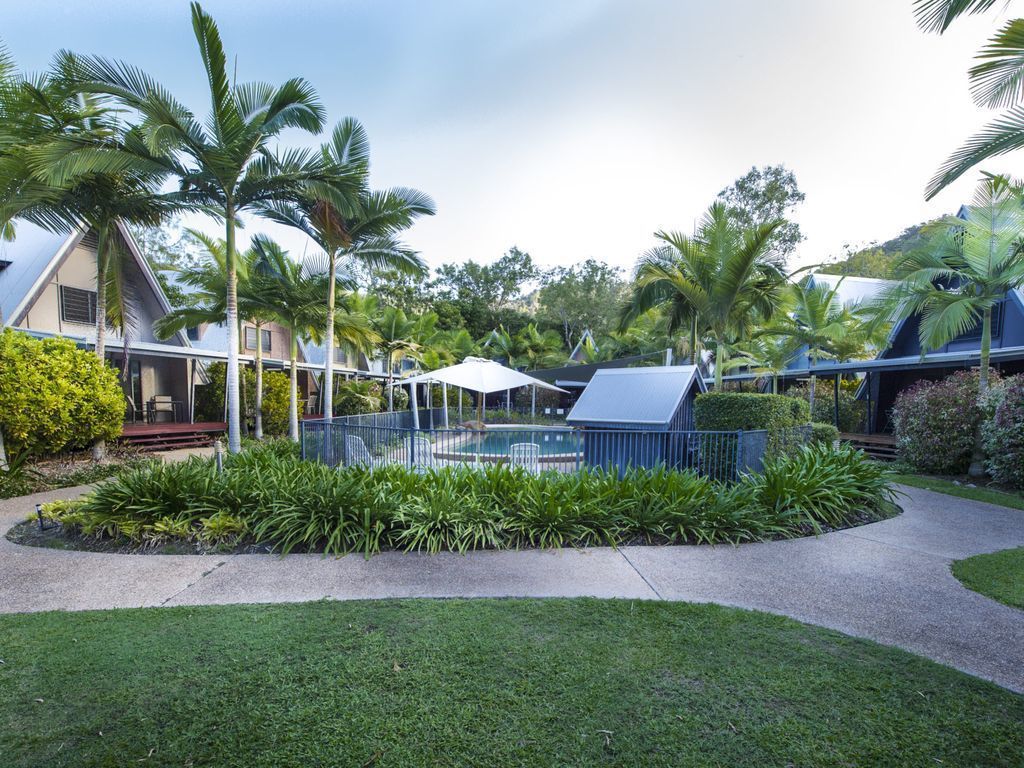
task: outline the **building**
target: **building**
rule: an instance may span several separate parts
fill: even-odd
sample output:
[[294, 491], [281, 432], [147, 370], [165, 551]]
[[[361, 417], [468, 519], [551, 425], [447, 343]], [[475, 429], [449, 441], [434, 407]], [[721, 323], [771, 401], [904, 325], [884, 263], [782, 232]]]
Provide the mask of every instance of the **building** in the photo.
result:
[[679, 468], [689, 466], [688, 439], [679, 433], [693, 430], [693, 400], [707, 388], [697, 366], [660, 366], [655, 367], [602, 369], [595, 372], [566, 418], [567, 424], [586, 429], [583, 441], [584, 459], [588, 465], [624, 468], [631, 465], [650, 467], [660, 464]]

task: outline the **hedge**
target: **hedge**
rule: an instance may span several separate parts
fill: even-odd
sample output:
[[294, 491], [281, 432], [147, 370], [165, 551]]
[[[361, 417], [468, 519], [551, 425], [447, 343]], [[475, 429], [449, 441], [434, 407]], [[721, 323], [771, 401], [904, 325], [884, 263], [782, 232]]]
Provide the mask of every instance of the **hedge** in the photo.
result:
[[780, 395], [747, 393], [713, 392], [697, 395], [694, 407], [695, 429], [705, 431], [763, 430], [783, 430], [807, 423], [807, 405], [802, 401]]
[[60, 338], [37, 339], [11, 329], [5, 329], [0, 336], [0, 428], [3, 432], [7, 449], [11, 455], [45, 455], [86, 447], [99, 439], [110, 440], [120, 436], [125, 415], [125, 399], [116, 371], [99, 360], [94, 353], [80, 349], [71, 340]]
[[987, 458], [987, 469], [996, 482], [1024, 487], [1024, 375], [1019, 375], [1005, 381], [994, 389], [990, 401], [992, 412], [990, 417], [982, 426], [983, 443]]
[[839, 438], [839, 431], [832, 423], [811, 422], [811, 428], [810, 443], [815, 444], [834, 445]]

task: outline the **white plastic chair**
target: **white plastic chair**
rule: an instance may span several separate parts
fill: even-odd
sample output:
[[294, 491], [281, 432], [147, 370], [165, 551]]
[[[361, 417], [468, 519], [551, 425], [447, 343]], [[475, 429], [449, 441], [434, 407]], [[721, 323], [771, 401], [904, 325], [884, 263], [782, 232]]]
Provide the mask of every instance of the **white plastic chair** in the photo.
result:
[[533, 443], [515, 443], [510, 446], [509, 455], [509, 465], [512, 467], [520, 467], [532, 474], [540, 474], [540, 445]]
[[407, 442], [407, 446], [408, 454], [411, 460], [411, 464], [414, 468], [419, 469], [435, 468], [439, 465], [433, 454], [433, 447], [429, 439], [422, 437], [410, 437]]
[[349, 467], [361, 465], [372, 470], [373, 466], [373, 459], [363, 440], [359, 436], [348, 435], [346, 438], [346, 456], [347, 460], [345, 465]]

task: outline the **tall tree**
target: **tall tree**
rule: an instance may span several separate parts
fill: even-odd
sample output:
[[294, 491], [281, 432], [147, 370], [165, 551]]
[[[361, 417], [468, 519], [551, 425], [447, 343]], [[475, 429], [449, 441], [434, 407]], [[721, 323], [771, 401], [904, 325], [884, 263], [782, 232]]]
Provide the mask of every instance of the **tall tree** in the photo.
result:
[[618, 269], [593, 259], [589, 259], [571, 267], [557, 267], [545, 273], [543, 282], [537, 294], [537, 321], [545, 325], [560, 328], [564, 343], [571, 348], [587, 329], [598, 335], [610, 332], [615, 326], [617, 308], [622, 300], [626, 285]]
[[[120, 228], [124, 224], [155, 226], [178, 204], [156, 190], [164, 175], [145, 149], [117, 166], [100, 167], [71, 176], [65, 174], [64, 150], [69, 142], [117, 147], [133, 137], [120, 129], [116, 114], [95, 96], [82, 95], [73, 77], [76, 59], [64, 56], [50, 73], [39, 76], [4, 80], [0, 92], [0, 229], [12, 237], [11, 219], [25, 219], [50, 230], [69, 232], [85, 224], [97, 235], [95, 354], [105, 361], [108, 324], [122, 331], [126, 356], [138, 321], [138, 306], [129, 284], [136, 268]], [[92, 449], [95, 460], [105, 457], [105, 442], [97, 441]]]
[[[346, 118], [335, 127], [330, 141], [321, 147], [324, 163], [342, 169], [341, 185], [333, 190], [321, 184], [310, 185], [309, 193], [295, 202], [282, 201], [270, 202], [261, 209], [268, 218], [301, 230], [322, 249], [327, 260], [326, 328], [333, 328], [335, 317], [339, 262], [345, 262], [349, 272], [353, 268], [371, 272], [381, 270], [420, 277], [426, 273], [426, 267], [417, 254], [397, 239], [397, 234], [409, 227], [418, 216], [435, 214], [434, 203], [426, 194], [404, 187], [375, 192], [369, 189], [369, 142], [364, 127], [354, 118]], [[334, 349], [333, 334], [325, 333], [326, 346], [322, 409], [325, 416], [333, 416], [333, 379]], [[348, 281], [347, 288], [355, 287]]]
[[792, 219], [796, 208], [805, 200], [805, 195], [799, 188], [794, 173], [783, 165], [752, 167], [748, 172], [718, 194], [718, 198], [726, 205], [729, 213], [741, 227], [748, 228], [771, 222], [779, 222], [769, 244], [769, 258], [779, 266], [783, 266], [796, 247], [804, 238], [798, 223]]
[[[937, 348], [980, 326], [979, 401], [984, 399], [988, 391], [993, 311], [1011, 289], [1024, 287], [1024, 249], [1021, 244], [1024, 233], [1024, 202], [1020, 189], [1003, 176], [987, 176], [979, 187], [963, 218], [950, 217], [935, 227], [933, 238], [926, 247], [906, 255], [896, 267], [897, 284], [881, 296], [875, 307], [883, 317], [906, 318], [916, 314], [920, 316], [918, 330], [920, 346], [925, 351]], [[979, 432], [969, 473], [976, 478], [984, 474], [984, 454]]]
[[690, 335], [691, 362], [697, 361], [699, 341], [706, 338], [714, 345], [716, 357], [714, 372], [716, 389], [721, 390], [723, 374], [731, 345], [740, 340], [751, 337], [757, 322], [771, 318], [782, 299], [784, 275], [768, 258], [771, 238], [781, 223], [776, 220], [744, 229], [737, 225], [722, 202], [715, 202], [704, 215], [694, 236], [690, 237], [677, 232], [659, 232], [654, 236], [663, 243], [642, 256], [637, 267], [629, 298], [621, 314], [621, 327], [625, 330], [634, 319], [655, 307], [665, 307], [670, 335], [684, 328]]
[[394, 365], [404, 358], [417, 355], [421, 347], [416, 338], [418, 328], [416, 320], [409, 318], [402, 309], [393, 307], [381, 307], [377, 313], [370, 315], [373, 329], [379, 337], [379, 349], [384, 354], [388, 383], [388, 411], [394, 411], [393, 389], [394, 385]]
[[120, 148], [91, 145], [77, 146], [70, 153], [66, 174], [124, 167], [131, 155], [138, 157], [157, 151], [161, 156], [155, 167], [180, 181], [178, 198], [224, 219], [228, 277], [226, 301], [229, 344], [226, 376], [229, 448], [234, 453], [240, 451], [237, 266], [236, 229], [240, 215], [256, 210], [267, 201], [302, 200], [312, 184], [336, 185], [340, 169], [325, 164], [319, 152], [292, 150], [276, 153], [270, 143], [289, 127], [317, 134], [324, 126], [324, 110], [312, 86], [303, 79], [293, 78], [278, 86], [260, 82], [235, 84], [229, 76], [227, 58], [216, 23], [196, 2], [191, 5], [192, 23], [211, 99], [211, 109], [205, 121], [201, 121], [165, 88], [139, 69], [123, 63], [95, 57], [77, 60], [74, 65], [80, 90], [108, 94], [138, 116], [137, 140]]
[[[963, 174], [983, 161], [1024, 147], [1024, 28], [1024, 17], [1008, 21], [989, 41], [976, 56], [978, 62], [969, 71], [970, 88], [976, 104], [986, 108], [1007, 110], [984, 128], [950, 156], [926, 186], [926, 199], [930, 199]], [[996, 5], [995, 0], [914, 0], [914, 10], [919, 24], [924, 30], [941, 34], [960, 16], [983, 13]]]

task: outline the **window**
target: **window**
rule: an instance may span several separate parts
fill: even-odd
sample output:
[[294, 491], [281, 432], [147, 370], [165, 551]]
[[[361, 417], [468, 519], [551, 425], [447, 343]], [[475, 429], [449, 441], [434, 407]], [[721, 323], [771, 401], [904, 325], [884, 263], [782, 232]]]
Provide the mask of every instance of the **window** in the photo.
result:
[[97, 296], [96, 292], [67, 286], [60, 286], [61, 319], [65, 322], [95, 325], [96, 320]]
[[[245, 348], [255, 350], [256, 348], [256, 328], [251, 326], [245, 326]], [[268, 353], [271, 349], [271, 332], [267, 329], [261, 329], [262, 339], [262, 350]]]
[[[1002, 329], [1003, 307], [1005, 302], [1001, 301], [993, 305], [992, 309], [991, 328], [992, 339], [1000, 338]], [[982, 332], [982, 323], [980, 319], [973, 329], [959, 336], [957, 340], [980, 340]]]
[[199, 329], [197, 326], [193, 326], [186, 329], [186, 333], [187, 337], [190, 341], [198, 341], [200, 338]]

